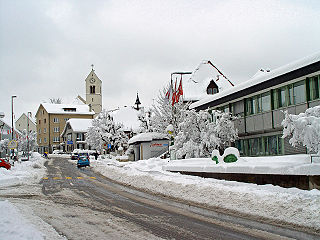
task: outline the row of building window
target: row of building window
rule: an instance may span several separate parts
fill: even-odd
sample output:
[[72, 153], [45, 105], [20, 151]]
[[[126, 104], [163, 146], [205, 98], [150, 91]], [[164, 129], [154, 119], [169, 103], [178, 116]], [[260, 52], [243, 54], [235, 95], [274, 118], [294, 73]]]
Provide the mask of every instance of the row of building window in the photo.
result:
[[[58, 127], [54, 127], [53, 129], [53, 133], [54, 132], [58, 133], [60, 130], [60, 128]], [[45, 127], [43, 130], [43, 133], [46, 133], [47, 131], [47, 130]], [[38, 133], [41, 134], [41, 128], [39, 128]]]
[[[53, 142], [60, 142], [60, 137], [53, 137]], [[43, 138], [43, 142], [46, 143], [47, 143], [47, 138]], [[43, 143], [42, 142], [42, 140], [40, 137], [39, 139], [39, 144]]]
[[[320, 91], [319, 87], [320, 83], [320, 74], [295, 83], [284, 86], [280, 88], [274, 89], [270, 91], [245, 99], [245, 109], [244, 109], [246, 115], [251, 115], [264, 112], [270, 111], [272, 110], [299, 104], [307, 101], [311, 101], [316, 100], [320, 98]], [[218, 110], [225, 112], [234, 112], [235, 106], [234, 104], [231, 104], [229, 109], [229, 104], [218, 108]], [[238, 112], [238, 114], [243, 117], [244, 112]]]
[[[59, 118], [53, 118], [53, 122], [55, 123], [59, 123]], [[64, 118], [64, 120], [65, 122], [69, 120], [69, 118]], [[43, 123], [46, 123], [46, 119], [42, 120], [45, 122]], [[37, 121], [40, 123], [38, 124], [41, 124], [41, 120]]]
[[255, 138], [237, 140], [236, 142], [236, 146], [242, 156], [254, 156], [283, 155], [284, 153], [284, 139], [280, 137], [282, 136], [280, 135], [276, 135], [272, 136], [267, 136]]

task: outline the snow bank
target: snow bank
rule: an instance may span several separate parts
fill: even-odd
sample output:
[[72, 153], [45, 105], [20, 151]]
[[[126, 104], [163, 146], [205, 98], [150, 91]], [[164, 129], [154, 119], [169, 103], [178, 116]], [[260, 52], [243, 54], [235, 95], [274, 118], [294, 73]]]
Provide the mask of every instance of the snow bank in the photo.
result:
[[6, 170], [5, 168], [0, 168], [0, 186], [8, 186], [20, 184], [32, 183], [37, 182], [42, 178], [45, 173], [46, 169], [43, 164], [44, 164], [45, 160], [43, 159], [39, 153], [32, 153], [32, 156], [31, 156], [29, 161], [15, 162], [14, 166], [12, 166], [10, 170]]
[[[171, 197], [202, 204], [209, 207], [217, 209], [226, 209], [244, 214], [249, 214], [258, 217], [262, 217], [276, 221], [280, 221], [320, 230], [320, 190], [314, 190], [308, 191], [295, 188], [286, 188], [270, 185], [260, 185], [230, 181], [203, 178], [164, 171], [165, 166], [172, 163], [166, 159], [156, 159], [142, 160], [135, 162], [118, 162], [113, 159], [104, 159], [100, 158], [92, 164], [94, 170], [99, 172], [109, 178], [118, 182], [158, 194], [166, 195]], [[200, 166], [203, 159], [192, 161]]]
[[20, 213], [16, 207], [7, 200], [3, 201], [0, 201], [0, 212], [5, 213], [6, 217], [0, 217], [0, 239], [5, 240], [24, 240], [28, 239], [33, 240], [44, 239], [43, 234], [37, 230], [34, 226], [25, 219], [23, 217]]
[[298, 155], [275, 156], [269, 157], [241, 157], [237, 162], [231, 163], [224, 163], [221, 159], [217, 165], [213, 160], [208, 158], [188, 159], [178, 160], [172, 161], [163, 167], [163, 170], [172, 171], [206, 172], [219, 173], [236, 173], [259, 174], [302, 175], [320, 175], [320, 163], [311, 163], [311, 159], [310, 155], [306, 154], [302, 154]]

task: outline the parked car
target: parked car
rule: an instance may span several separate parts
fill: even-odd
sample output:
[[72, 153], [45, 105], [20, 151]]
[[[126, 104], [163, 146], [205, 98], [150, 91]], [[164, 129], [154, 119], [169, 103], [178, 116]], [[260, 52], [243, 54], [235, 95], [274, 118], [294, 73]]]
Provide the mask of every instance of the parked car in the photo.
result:
[[7, 161], [5, 159], [1, 159], [0, 157], [0, 167], [6, 168], [7, 170], [11, 169], [11, 164]]
[[55, 150], [54, 149], [53, 154], [63, 154], [63, 150]]
[[71, 156], [71, 160], [77, 160], [78, 158], [78, 153], [72, 153]]
[[90, 166], [90, 161], [88, 156], [86, 155], [83, 155], [79, 156], [77, 163], [77, 167], [79, 168], [83, 167]]

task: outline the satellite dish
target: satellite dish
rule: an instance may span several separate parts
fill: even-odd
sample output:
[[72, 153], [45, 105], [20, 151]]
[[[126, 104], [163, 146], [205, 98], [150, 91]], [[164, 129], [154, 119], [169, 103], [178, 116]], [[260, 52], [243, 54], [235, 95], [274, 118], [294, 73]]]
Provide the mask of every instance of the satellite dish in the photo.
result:
[[4, 112], [0, 112], [0, 118], [4, 118], [5, 116]]

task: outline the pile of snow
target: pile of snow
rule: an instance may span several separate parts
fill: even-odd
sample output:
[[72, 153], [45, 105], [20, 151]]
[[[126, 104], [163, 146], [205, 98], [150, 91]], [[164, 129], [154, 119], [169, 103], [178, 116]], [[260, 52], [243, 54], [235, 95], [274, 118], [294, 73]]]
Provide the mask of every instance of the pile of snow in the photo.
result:
[[28, 183], [32, 183], [37, 182], [44, 176], [46, 169], [43, 164], [44, 164], [45, 160], [41, 157], [42, 156], [38, 153], [33, 152], [31, 157], [29, 161], [27, 161], [15, 162], [14, 166], [12, 166], [10, 170], [6, 170], [5, 168], [0, 168], [0, 186], [8, 186]]
[[301, 154], [299, 155], [293, 155], [265, 157], [241, 157], [237, 162], [231, 163], [224, 163], [222, 159], [223, 158], [219, 159], [219, 164], [216, 164], [212, 159], [206, 158], [196, 158], [192, 159], [176, 160], [172, 161], [165, 166], [164, 165], [164, 170], [171, 171], [180, 171], [199, 172], [222, 173], [236, 173], [259, 174], [302, 175], [320, 175], [320, 163], [311, 163], [311, 156], [307, 154]]
[[5, 240], [5, 239], [12, 240], [10, 239], [20, 240], [31, 239], [36, 240], [41, 239], [45, 239], [45, 236], [39, 231], [29, 222], [25, 219], [23, 217], [16, 207], [11, 203], [7, 200], [5, 201], [0, 201], [0, 212], [5, 213], [5, 217], [0, 217], [0, 239]]
[[[165, 171], [166, 165], [173, 164], [167, 159], [162, 159], [156, 158], [134, 162], [118, 162], [114, 159], [100, 158], [92, 164], [94, 170], [115, 181], [147, 191], [158, 194], [166, 195], [175, 198], [197, 203], [215, 209], [226, 209], [246, 215], [247, 214], [287, 223], [296, 224], [300, 226], [309, 227], [320, 230], [320, 190], [315, 190], [308, 191], [295, 188], [283, 188], [278, 186], [268, 185], [260, 185], [230, 181], [203, 178], [194, 176], [189, 176]], [[202, 164], [201, 159], [193, 160], [194, 165], [198, 164], [198, 166]], [[211, 159], [213, 165], [217, 165]], [[260, 160], [256, 158], [256, 163]]]

